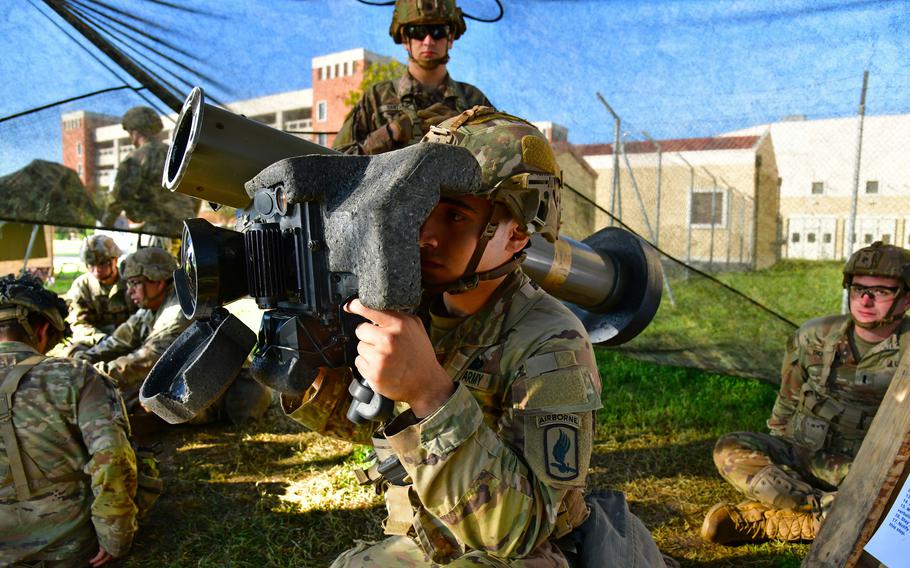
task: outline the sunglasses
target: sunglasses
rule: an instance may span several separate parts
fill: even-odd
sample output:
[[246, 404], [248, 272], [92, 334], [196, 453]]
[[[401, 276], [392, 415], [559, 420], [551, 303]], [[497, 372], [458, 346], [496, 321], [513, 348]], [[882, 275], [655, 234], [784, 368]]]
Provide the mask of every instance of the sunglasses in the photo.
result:
[[138, 287], [142, 286], [142, 284], [146, 281], [143, 279], [129, 279], [126, 281], [126, 285], [127, 289], [135, 288]]
[[449, 36], [450, 30], [449, 26], [444, 24], [429, 24], [427, 25], [407, 25], [405, 28], [406, 35], [411, 39], [422, 40], [428, 35], [434, 40], [440, 40]]
[[871, 297], [875, 301], [883, 301], [892, 299], [897, 296], [900, 289], [899, 287], [871, 286], [865, 286], [854, 284], [849, 285], [850, 296], [853, 298], [861, 298], [867, 295]]

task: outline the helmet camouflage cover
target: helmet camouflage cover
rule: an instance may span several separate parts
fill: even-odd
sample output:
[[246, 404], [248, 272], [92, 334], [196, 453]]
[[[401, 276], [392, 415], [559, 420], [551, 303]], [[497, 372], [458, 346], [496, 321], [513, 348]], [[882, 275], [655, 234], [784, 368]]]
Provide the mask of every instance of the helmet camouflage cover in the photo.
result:
[[852, 282], [852, 278], [857, 275], [886, 277], [895, 278], [901, 281], [905, 289], [910, 288], [910, 251], [897, 246], [885, 244], [879, 240], [871, 245], [860, 249], [853, 253], [843, 268], [843, 286], [846, 287]]
[[451, 27], [451, 31], [454, 35], [454, 39], [458, 39], [466, 30], [466, 24], [461, 10], [456, 5], [455, 0], [396, 0], [389, 32], [395, 43], [403, 43], [403, 37], [402, 32], [405, 25], [412, 24], [447, 24]]
[[34, 332], [28, 321], [28, 316], [33, 313], [38, 313], [44, 316], [53, 327], [62, 333], [64, 337], [70, 336], [70, 329], [65, 320], [68, 314], [68, 309], [65, 302], [55, 293], [44, 288], [42, 281], [34, 275], [26, 274], [17, 277], [11, 274], [0, 278], [0, 321], [17, 320], [34, 340]]
[[157, 112], [152, 108], [145, 106], [137, 106], [129, 109], [123, 116], [122, 121], [122, 127], [128, 131], [137, 131], [149, 135], [153, 135], [159, 133], [163, 128], [163, 124]]
[[119, 258], [123, 254], [122, 251], [110, 236], [97, 234], [87, 237], [84, 241], [80, 252], [80, 256], [83, 262], [88, 266], [96, 266], [102, 264], [107, 260]]
[[561, 173], [554, 154], [547, 140], [539, 130], [527, 121], [488, 107], [477, 106], [432, 128], [422, 142], [446, 143], [461, 146], [471, 151], [481, 167], [482, 187], [477, 195], [487, 197], [506, 206], [513, 217], [530, 234], [538, 232], [553, 243], [558, 237], [560, 206]]
[[160, 247], [149, 247], [140, 249], [123, 260], [122, 271], [122, 278], [127, 279], [143, 276], [151, 281], [159, 281], [168, 280], [173, 277], [173, 273], [177, 268], [177, 263], [172, 255]]

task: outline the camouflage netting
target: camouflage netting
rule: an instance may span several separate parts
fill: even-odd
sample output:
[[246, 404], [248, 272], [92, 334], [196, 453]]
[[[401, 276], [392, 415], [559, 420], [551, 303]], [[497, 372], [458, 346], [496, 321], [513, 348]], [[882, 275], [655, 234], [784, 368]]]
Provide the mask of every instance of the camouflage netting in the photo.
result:
[[[776, 382], [787, 337], [805, 319], [841, 311], [840, 267], [845, 256], [846, 202], [853, 187], [857, 125], [855, 113], [860, 77], [811, 77], [793, 88], [806, 90], [788, 109], [777, 102], [777, 92], [729, 83], [729, 94], [747, 97], [736, 118], [713, 116], [703, 121], [679, 118], [677, 103], [688, 94], [662, 91], [660, 73], [678, 72], [705, 86], [687, 67], [702, 69], [700, 63], [680, 58], [679, 66], [640, 73], [641, 84], [617, 83], [592, 65], [597, 58], [559, 48], [560, 66], [541, 70], [535, 60], [512, 66], [489, 60], [489, 54], [521, 54], [531, 29], [535, 40], [551, 45], [574, 45], [564, 37], [553, 37], [555, 2], [508, 3], [506, 19], [495, 25], [471, 23], [452, 53], [452, 77], [478, 85], [504, 111], [521, 114], [546, 80], [555, 116], [523, 116], [531, 120], [584, 119], [566, 135], [558, 124], [548, 126], [559, 166], [572, 189], [563, 192], [560, 234], [581, 240], [607, 225], [625, 225], [659, 249], [666, 278], [663, 301], [650, 328], [618, 350], [639, 359]], [[135, 106], [152, 107], [162, 118], [161, 140], [167, 142], [180, 104], [193, 86], [202, 85], [211, 104], [286, 93], [269, 101], [292, 99], [281, 112], [253, 105], [248, 117], [325, 144], [342, 123], [333, 106], [326, 121], [319, 120], [319, 98], [304, 92], [320, 79], [356, 89], [352, 66], [319, 57], [364, 47], [376, 66], [393, 58], [406, 62], [406, 53], [386, 35], [393, 10], [340, 1], [281, 3], [262, 18], [241, 3], [139, 1], [114, 11], [98, 0], [8, 4], [0, 9], [10, 25], [0, 39], [30, 46], [27, 57], [8, 57], [3, 65], [29, 67], [41, 60], [41, 77], [27, 69], [3, 74], [7, 87], [0, 101], [0, 220], [92, 229], [105, 217], [119, 166], [135, 148], [121, 125], [123, 114]], [[910, 229], [904, 154], [910, 142], [904, 103], [886, 108], [887, 81], [871, 82], [867, 118], [855, 248], [881, 239], [907, 247]], [[151, 89], [104, 56], [46, 5], [66, 6], [86, 20], [169, 92], [177, 104], [162, 102]], [[565, 2], [564, 6], [590, 5], [592, 25], [616, 25], [596, 33], [605, 36], [629, 24], [605, 3]], [[307, 31], [287, 44], [263, 36], [262, 26], [279, 27], [279, 21]], [[478, 43], [489, 63], [509, 78], [483, 85], [478, 70]], [[619, 148], [614, 148], [614, 120], [595, 98], [599, 87], [623, 118]], [[665, 119], [657, 124], [633, 124], [635, 103], [659, 108]], [[109, 227], [137, 233], [148, 229], [125, 208]], [[201, 215], [222, 226], [232, 224], [233, 211], [225, 207], [217, 214], [204, 204]], [[458, 2], [467, 13], [487, 14], [493, 2]], [[328, 22], [344, 19], [344, 38], [320, 33]], [[679, 28], [698, 28], [701, 14], [687, 4], [677, 12], [695, 18]], [[47, 32], [20, 38], [14, 34], [37, 21]], [[690, 105], [710, 116], [710, 101], [697, 98], [693, 87]], [[810, 120], [765, 121], [794, 112], [811, 112]], [[807, 125], [817, 125], [803, 146], [794, 132]], [[649, 141], [643, 131], [676, 133], [672, 139]], [[174, 217], [172, 226], [158, 234], [176, 237], [182, 221]], [[844, 141], [815, 154], [813, 145], [829, 140]], [[722, 25], [709, 14], [710, 34], [723, 34]], [[25, 250], [30, 228], [26, 226], [14, 248]], [[586, 79], [573, 84], [566, 78], [581, 68]], [[147, 206], [166, 191], [153, 185]], [[764, 57], [769, 45], [754, 47], [751, 56]], [[79, 68], [78, 79], [65, 79], [67, 68]], [[900, 10], [869, 2], [869, 10]], [[340, 102], [347, 94], [346, 88], [331, 91]], [[804, 88], [811, 81], [838, 88]], [[569, 144], [567, 140], [598, 140], [597, 144]], [[520, 26], [524, 33], [504, 33], [508, 26]], [[3, 51], [14, 55], [16, 43]], [[69, 263], [80, 267], [77, 255]]]
[[97, 210], [76, 172], [60, 164], [41, 160], [34, 160], [25, 167], [12, 173], [0, 177], [0, 201], [4, 204], [0, 214], [0, 218], [13, 221], [24, 221], [42, 224], [50, 223], [71, 226], [94, 226], [97, 215]]

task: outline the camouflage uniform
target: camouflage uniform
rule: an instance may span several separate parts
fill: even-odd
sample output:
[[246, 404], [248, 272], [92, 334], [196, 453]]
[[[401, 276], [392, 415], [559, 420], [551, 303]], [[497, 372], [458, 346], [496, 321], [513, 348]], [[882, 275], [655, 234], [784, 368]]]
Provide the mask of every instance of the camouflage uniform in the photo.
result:
[[119, 164], [107, 211], [101, 223], [106, 226], [111, 226], [121, 210], [126, 212], [128, 218], [137, 222], [143, 222], [142, 230], [151, 233], [157, 233], [173, 236], [179, 236], [182, 230], [182, 221], [188, 218], [196, 217], [201, 202], [189, 196], [168, 191], [162, 187], [162, 179], [168, 148], [162, 141], [151, 140], [135, 150]]
[[[137, 488], [136, 459], [130, 443], [123, 403], [110, 379], [83, 362], [43, 356], [28, 343], [0, 340], [0, 566], [24, 561], [49, 567], [84, 566], [98, 551], [99, 545], [115, 557], [126, 554], [136, 530], [136, 507], [133, 501]], [[0, 280], [0, 318], [4, 323], [15, 319], [35, 344], [42, 345], [36, 330], [29, 321], [30, 314], [39, 313], [64, 337], [67, 333], [65, 304], [54, 294], [43, 289], [38, 279], [6, 277]]]
[[85, 273], [75, 279], [66, 295], [66, 300], [70, 307], [69, 322], [73, 330], [73, 342], [93, 345], [111, 333], [135, 311], [136, 307], [127, 296], [124, 284], [120, 280], [110, 285], [104, 285], [91, 274]]
[[[377, 154], [411, 145], [419, 141], [427, 131], [422, 126], [422, 120], [416, 113], [439, 102], [451, 109], [453, 116], [476, 105], [492, 106], [486, 96], [477, 88], [469, 84], [453, 81], [448, 75], [438, 88], [429, 89], [417, 81], [406, 71], [399, 79], [382, 82], [372, 86], [350, 112], [335, 139], [333, 148], [348, 154]], [[414, 126], [412, 138], [404, 143], [397, 143], [392, 140], [386, 127], [391, 121], [403, 114], [407, 115]]]
[[834, 492], [846, 475], [897, 368], [901, 353], [910, 340], [910, 320], [904, 318], [896, 332], [858, 358], [852, 344], [853, 325], [849, 315], [816, 318], [803, 325], [789, 341], [783, 363], [781, 387], [768, 423], [771, 434], [740, 432], [724, 436], [716, 443], [714, 461], [722, 476], [745, 495], [775, 509], [815, 508], [824, 516], [834, 497]]
[[[414, 484], [388, 487], [386, 494], [390, 517], [385, 526], [387, 534], [399, 535], [364, 553], [364, 547], [346, 552], [335, 564], [377, 566], [403, 565], [425, 566], [432, 562], [503, 563], [495, 558], [512, 558], [512, 566], [566, 566], [566, 559], [553, 542], [583, 521], [588, 512], [580, 493], [585, 486], [592, 446], [594, 411], [600, 407], [600, 382], [591, 345], [581, 324], [564, 306], [531, 284], [523, 273], [514, 271], [500, 287], [497, 299], [464, 321], [430, 315], [429, 331], [440, 363], [458, 385], [450, 399], [433, 414], [418, 423], [409, 411], [400, 414], [384, 428], [386, 439], [397, 456]], [[339, 437], [362, 441], [368, 438], [369, 431], [355, 426], [343, 417], [349, 401], [347, 376], [328, 373], [318, 390], [311, 387], [299, 409], [285, 401], [290, 416], [312, 429]]]
[[132, 315], [111, 334], [89, 350], [78, 354], [78, 358], [97, 363], [97, 367], [115, 379], [128, 408], [132, 411], [138, 405], [138, 391], [143, 381], [157, 361], [189, 324], [180, 307], [173, 285], [171, 283], [164, 292], [165, 301], [155, 310], [142, 308]]

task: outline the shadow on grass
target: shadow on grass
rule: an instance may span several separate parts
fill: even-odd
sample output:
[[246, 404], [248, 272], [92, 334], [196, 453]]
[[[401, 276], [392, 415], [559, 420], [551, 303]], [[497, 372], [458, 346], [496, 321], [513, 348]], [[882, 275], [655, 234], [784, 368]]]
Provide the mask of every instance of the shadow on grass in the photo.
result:
[[592, 466], [595, 470], [595, 484], [599, 486], [603, 483], [629, 482], [639, 478], [674, 478], [682, 474], [704, 477], [718, 477], [711, 455], [714, 445], [714, 439], [678, 443], [674, 443], [664, 446], [653, 446], [631, 449], [606, 450], [596, 447], [592, 457]]
[[351, 509], [316, 510], [300, 512], [278, 498], [286, 485], [282, 483], [207, 483], [178, 481], [170, 483], [165, 494], [142, 522], [132, 552], [124, 564], [131, 567], [222, 566], [243, 567], [326, 566], [340, 553], [354, 544], [354, 539], [380, 539], [379, 523], [384, 513], [379, 507]]

